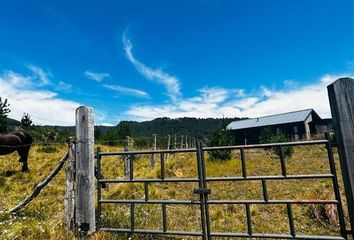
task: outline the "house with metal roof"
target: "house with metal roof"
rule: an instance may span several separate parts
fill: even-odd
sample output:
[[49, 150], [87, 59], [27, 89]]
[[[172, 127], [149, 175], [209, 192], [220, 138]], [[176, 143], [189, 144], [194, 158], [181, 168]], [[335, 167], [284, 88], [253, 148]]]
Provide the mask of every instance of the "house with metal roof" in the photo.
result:
[[286, 135], [290, 140], [310, 139], [312, 135], [321, 134], [326, 131], [328, 131], [329, 125], [327, 120], [325, 125], [323, 121], [317, 113], [312, 109], [306, 109], [297, 111], [254, 118], [236, 121], [231, 122], [227, 127], [227, 130], [232, 131], [234, 138], [234, 143], [238, 145], [256, 144], [261, 143], [261, 135], [265, 128], [267, 128], [271, 130], [273, 134], [277, 135], [282, 134]]

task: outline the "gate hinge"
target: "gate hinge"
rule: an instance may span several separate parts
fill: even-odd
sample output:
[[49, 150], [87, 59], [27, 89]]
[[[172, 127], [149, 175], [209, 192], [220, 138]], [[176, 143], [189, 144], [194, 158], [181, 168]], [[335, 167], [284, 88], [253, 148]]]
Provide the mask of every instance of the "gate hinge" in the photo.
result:
[[211, 189], [207, 188], [201, 188], [197, 189], [193, 189], [193, 194], [211, 194]]

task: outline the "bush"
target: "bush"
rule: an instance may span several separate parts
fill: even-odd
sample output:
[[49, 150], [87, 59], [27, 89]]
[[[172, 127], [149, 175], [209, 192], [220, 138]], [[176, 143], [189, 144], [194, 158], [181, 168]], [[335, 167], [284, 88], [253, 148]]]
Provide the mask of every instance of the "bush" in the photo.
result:
[[134, 146], [135, 145], [137, 149], [141, 149], [148, 148], [149, 146], [149, 138], [147, 137], [136, 137], [138, 138], [133, 138], [134, 142]]
[[[283, 134], [279, 134], [281, 135], [276, 135], [272, 136], [271, 141], [273, 143], [289, 142], [290, 141], [288, 137]], [[289, 157], [291, 158], [294, 152], [294, 150], [293, 146], [283, 146], [283, 149], [284, 157]], [[281, 157], [281, 154], [280, 147], [273, 147], [272, 149], [274, 153], [280, 157]]]
[[[261, 143], [276, 143], [289, 142], [290, 140], [285, 134], [281, 134], [275, 135], [270, 128], [266, 128], [262, 131], [261, 136]], [[283, 149], [284, 157], [291, 157], [294, 152], [293, 146], [283, 146]], [[280, 147], [271, 147], [267, 149], [270, 149], [275, 154], [280, 157], [281, 157], [281, 154]]]
[[[218, 146], [225, 146], [232, 145], [232, 139], [229, 132], [222, 128], [219, 127], [215, 129], [214, 130], [208, 140], [208, 141], [207, 145], [211, 147]], [[227, 149], [228, 150], [218, 150], [210, 151], [209, 154], [211, 160], [219, 160], [223, 161], [231, 159], [232, 155], [231, 150]]]
[[58, 141], [58, 134], [56, 131], [52, 130], [46, 130], [48, 131], [43, 132], [41, 136], [41, 145], [42, 145], [39, 149], [40, 152], [51, 153], [52, 153], [57, 151], [56, 144]]

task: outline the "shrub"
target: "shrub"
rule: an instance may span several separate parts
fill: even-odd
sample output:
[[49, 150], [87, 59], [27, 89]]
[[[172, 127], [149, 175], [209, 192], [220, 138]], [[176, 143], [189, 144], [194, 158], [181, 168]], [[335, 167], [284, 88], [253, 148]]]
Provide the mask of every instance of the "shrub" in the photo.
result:
[[[270, 128], [266, 128], [262, 131], [261, 136], [261, 143], [276, 143], [289, 142], [290, 140], [285, 134], [281, 134], [275, 135]], [[293, 146], [283, 146], [283, 149], [284, 157], [291, 157], [294, 152]], [[281, 157], [281, 152], [280, 147], [271, 147], [267, 149], [269, 149], [274, 152], [277, 156]]]
[[[229, 132], [224, 129], [220, 127], [214, 129], [210, 137], [209, 137], [207, 145], [211, 147], [216, 146], [225, 146], [232, 145], [232, 139]], [[232, 155], [231, 150], [227, 149], [228, 150], [218, 150], [210, 151], [209, 154], [211, 160], [219, 160], [223, 161], [231, 159]]]
[[58, 142], [58, 134], [56, 131], [52, 130], [48, 130], [41, 134], [41, 145], [42, 145], [39, 149], [40, 152], [51, 153], [58, 151], [55, 144]]
[[148, 148], [149, 146], [149, 138], [147, 137], [136, 137], [138, 138], [134, 138], [134, 145], [135, 145], [137, 149], [141, 149]]

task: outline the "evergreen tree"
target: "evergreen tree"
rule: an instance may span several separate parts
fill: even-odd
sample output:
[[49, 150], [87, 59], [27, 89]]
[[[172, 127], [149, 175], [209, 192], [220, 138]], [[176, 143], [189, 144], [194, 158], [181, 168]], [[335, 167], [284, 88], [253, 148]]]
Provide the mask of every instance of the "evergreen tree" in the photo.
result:
[[[218, 127], [213, 130], [208, 140], [208, 146], [212, 147], [213, 146], [225, 146], [232, 145], [232, 139], [230, 134], [226, 129], [221, 127]], [[210, 151], [209, 154], [212, 160], [222, 160], [222, 161], [231, 159], [232, 155], [230, 150], [216, 150], [214, 151]]]
[[4, 102], [0, 96], [0, 132], [6, 132], [8, 130], [8, 126], [7, 115], [12, 111], [9, 108], [10, 104], [9, 104], [7, 99], [4, 100]]
[[25, 130], [29, 130], [33, 125], [33, 122], [29, 114], [30, 113], [24, 113], [21, 119], [21, 128]]
[[117, 131], [118, 131], [117, 133], [119, 140], [124, 140], [126, 136], [131, 136], [131, 131], [129, 122], [125, 121], [122, 121], [117, 127]]

